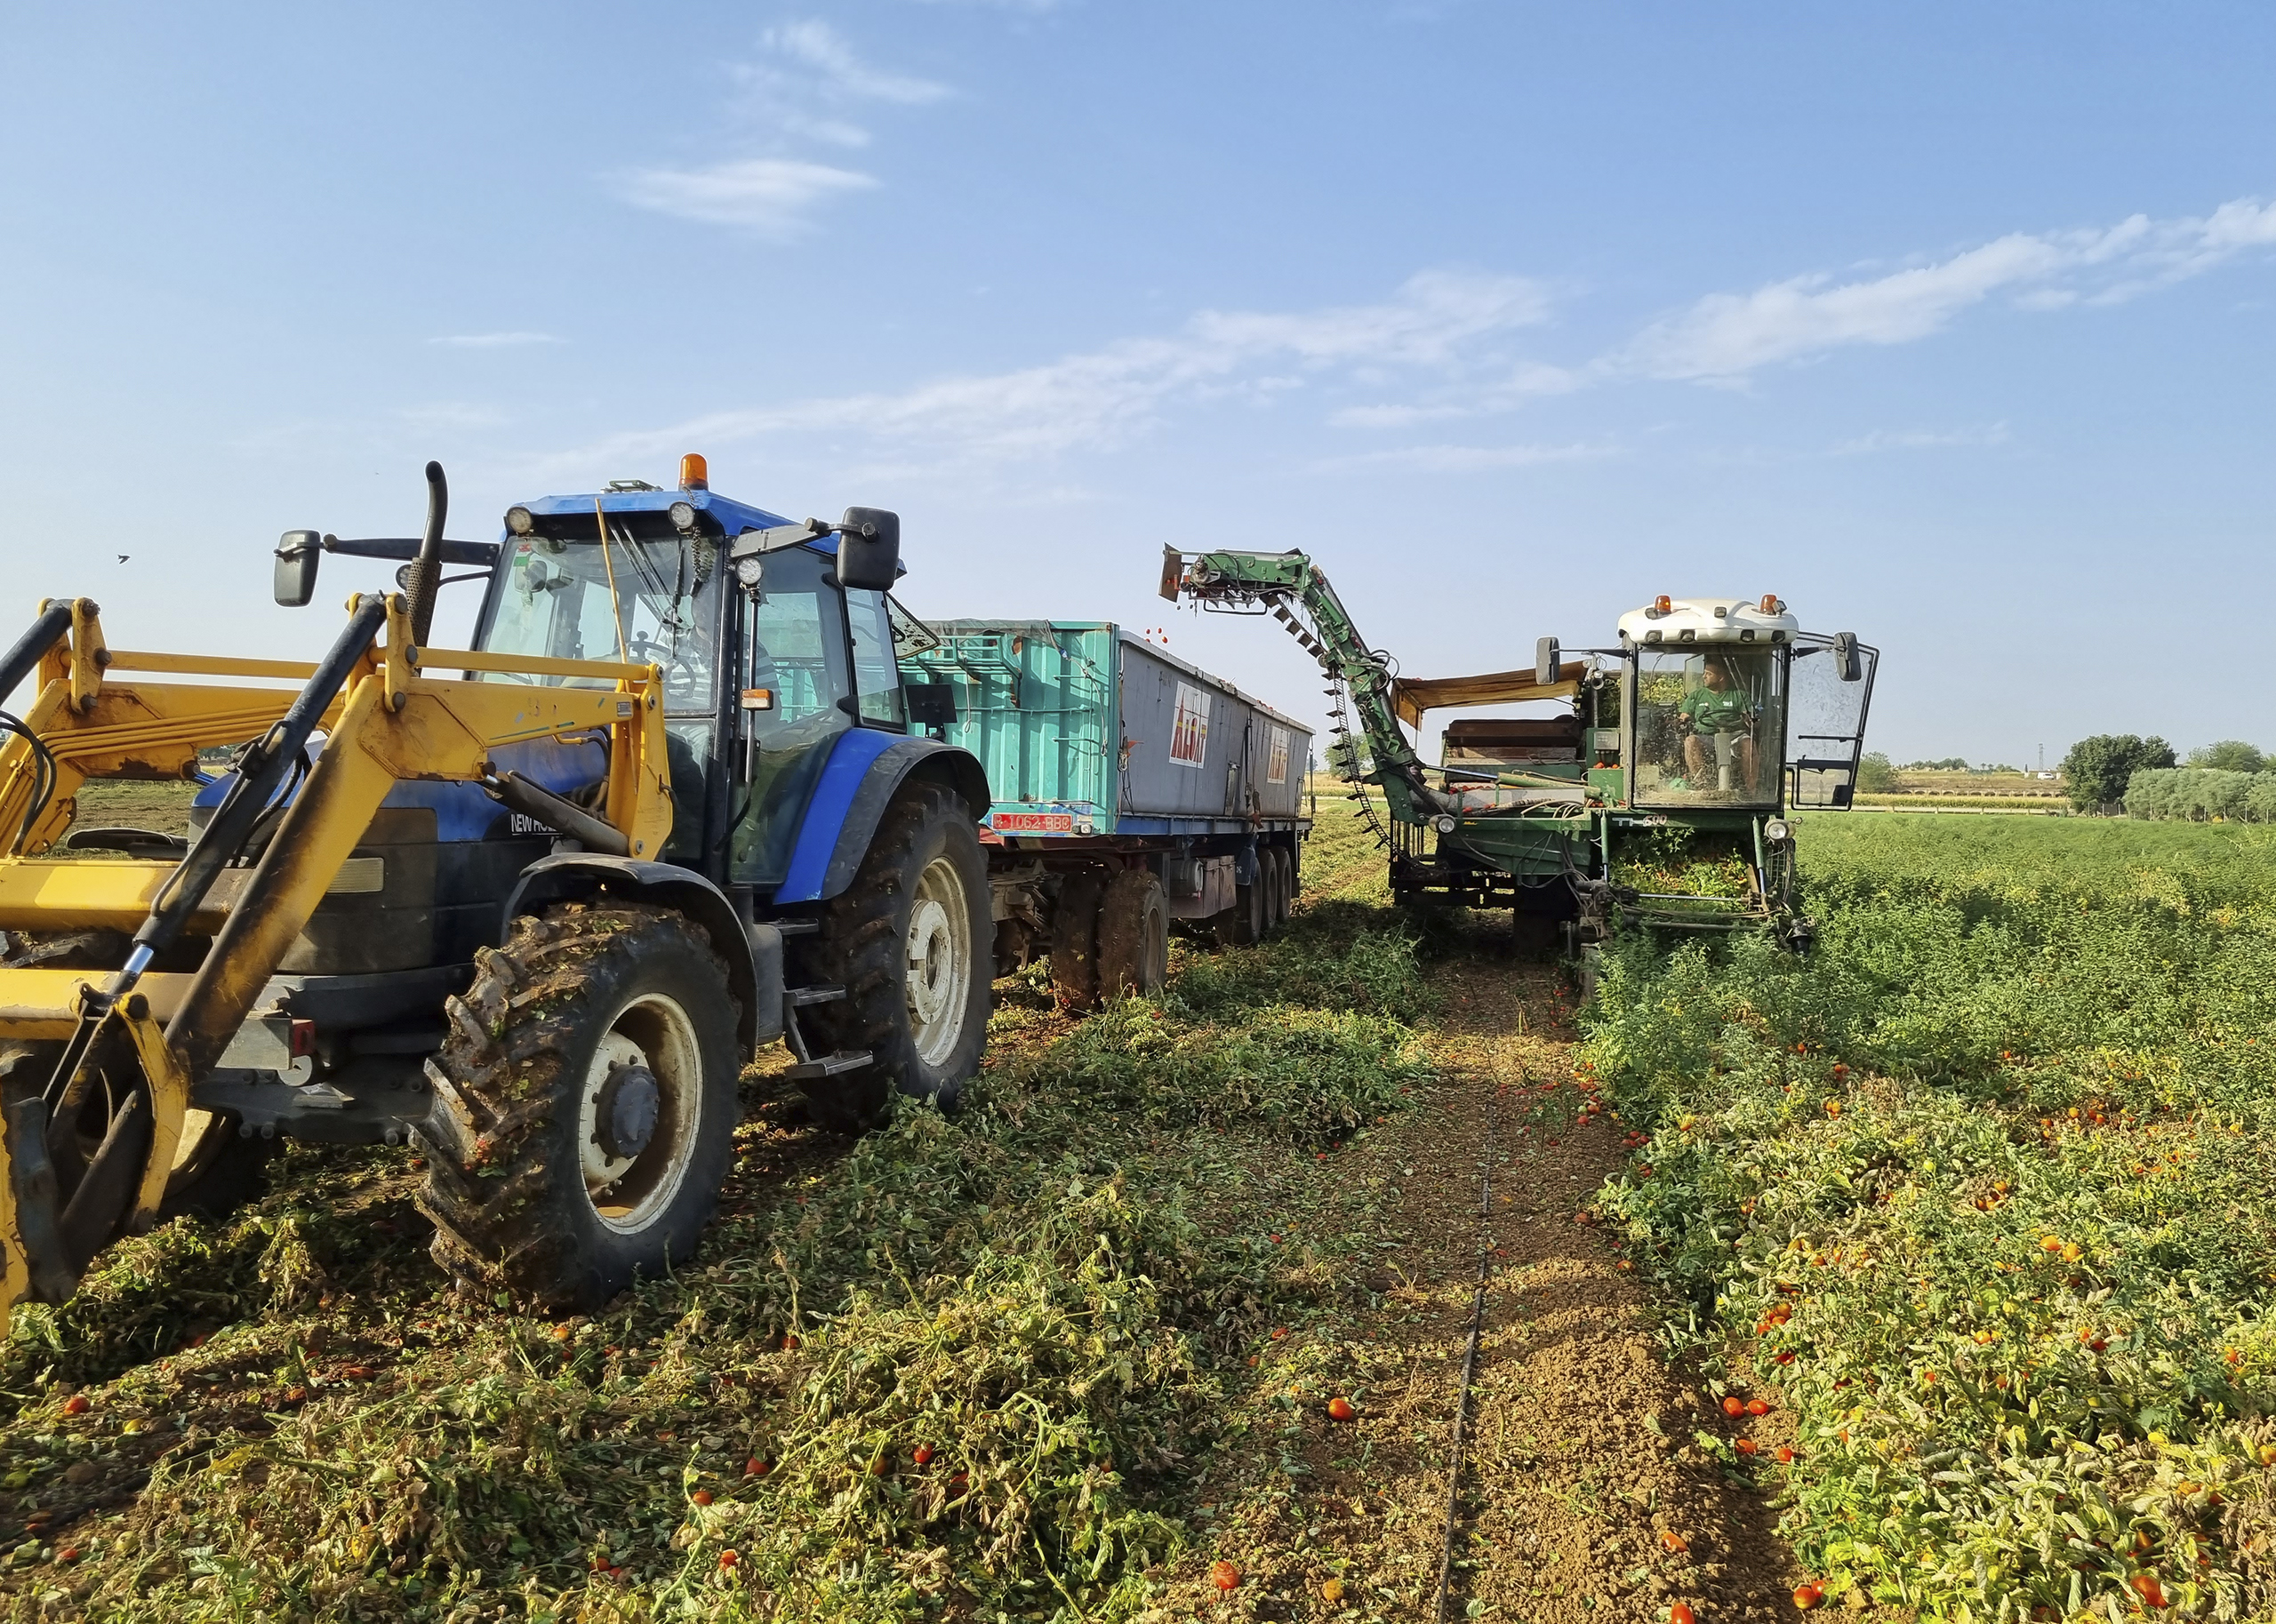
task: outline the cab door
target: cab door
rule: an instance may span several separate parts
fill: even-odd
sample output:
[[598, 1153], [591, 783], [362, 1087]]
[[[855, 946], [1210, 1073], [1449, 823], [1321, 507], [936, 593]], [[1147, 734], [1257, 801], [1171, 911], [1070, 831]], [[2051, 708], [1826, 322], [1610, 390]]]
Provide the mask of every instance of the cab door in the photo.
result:
[[1798, 808], [1847, 808], [1852, 805], [1879, 652], [1851, 636], [1801, 633], [1791, 646], [1786, 749], [1790, 805]]

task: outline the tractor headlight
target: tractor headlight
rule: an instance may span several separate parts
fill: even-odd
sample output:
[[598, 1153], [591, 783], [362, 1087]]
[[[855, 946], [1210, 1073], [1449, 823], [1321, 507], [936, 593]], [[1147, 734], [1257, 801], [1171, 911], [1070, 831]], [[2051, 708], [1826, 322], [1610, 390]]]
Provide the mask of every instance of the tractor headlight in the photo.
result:
[[1774, 844], [1785, 844], [1791, 837], [1791, 828], [1784, 819], [1774, 818], [1767, 820], [1763, 826], [1763, 833], [1766, 839]]
[[684, 532], [693, 531], [696, 521], [696, 511], [693, 505], [685, 501], [676, 501], [668, 508], [668, 517], [676, 528]]
[[534, 528], [534, 518], [530, 510], [525, 507], [517, 505], [509, 508], [505, 515], [505, 525], [509, 532], [515, 536], [526, 536], [532, 533]]
[[738, 581], [746, 588], [756, 588], [760, 585], [764, 568], [763, 557], [755, 554], [734, 560], [734, 570]]

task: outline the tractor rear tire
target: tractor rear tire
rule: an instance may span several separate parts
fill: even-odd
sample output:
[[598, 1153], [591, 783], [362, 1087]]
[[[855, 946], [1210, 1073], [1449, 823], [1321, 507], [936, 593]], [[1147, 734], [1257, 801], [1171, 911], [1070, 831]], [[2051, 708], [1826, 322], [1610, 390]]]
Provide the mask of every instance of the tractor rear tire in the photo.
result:
[[639, 903], [568, 902], [515, 921], [501, 948], [481, 950], [469, 992], [445, 1004], [450, 1036], [427, 1068], [436, 1102], [420, 1129], [429, 1168], [418, 1204], [437, 1227], [432, 1254], [445, 1270], [550, 1309], [593, 1310], [642, 1276], [656, 1277], [690, 1256], [715, 1209], [727, 1169], [739, 1112], [738, 1012], [724, 966], [704, 933], [679, 913]]
[[974, 817], [966, 802], [942, 786], [920, 782], [908, 786], [886, 812], [851, 886], [824, 905], [816, 934], [797, 940], [802, 964], [813, 980], [840, 982], [846, 996], [801, 1013], [802, 1027], [814, 1052], [868, 1051], [873, 1064], [858, 1072], [817, 1083], [807, 1092], [816, 1118], [839, 1132], [864, 1132], [885, 1117], [893, 1092], [950, 1107], [977, 1068], [986, 1037], [990, 1000], [990, 892]]
[[1108, 884], [1099, 915], [1097, 974], [1101, 996], [1110, 1002], [1126, 996], [1153, 996], [1160, 991], [1166, 980], [1168, 941], [1166, 898], [1159, 878], [1149, 868], [1127, 868], [1115, 875]]
[[1055, 1002], [1061, 1010], [1072, 1012], [1086, 1012], [1097, 1004], [1099, 994], [1099, 942], [1104, 883], [1097, 874], [1076, 873], [1062, 878], [1054, 910], [1050, 961]]

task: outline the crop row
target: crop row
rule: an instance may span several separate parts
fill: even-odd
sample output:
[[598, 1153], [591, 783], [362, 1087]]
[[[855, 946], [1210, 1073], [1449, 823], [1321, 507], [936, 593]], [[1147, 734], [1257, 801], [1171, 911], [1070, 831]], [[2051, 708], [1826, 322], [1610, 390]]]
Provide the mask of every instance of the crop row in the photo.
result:
[[1855, 1586], [1931, 1617], [2051, 1619], [2155, 1604], [2186, 1618], [2265, 1618], [2276, 1602], [2270, 1462], [2276, 1462], [2276, 1333], [2264, 1321], [2276, 1276], [2276, 843], [2258, 830], [2096, 821], [1817, 820], [1805, 827], [1803, 857], [1822, 946], [1805, 962], [1756, 941], [1623, 952], [1607, 969], [1582, 1066], [1650, 1140], [1603, 1196], [1670, 1287], [1677, 1331], [1735, 1362], [1733, 1380], [1775, 1391], [1802, 1432], [1794, 1460], [1759, 1469], [1786, 1500], [1785, 1529], [1831, 1589]]

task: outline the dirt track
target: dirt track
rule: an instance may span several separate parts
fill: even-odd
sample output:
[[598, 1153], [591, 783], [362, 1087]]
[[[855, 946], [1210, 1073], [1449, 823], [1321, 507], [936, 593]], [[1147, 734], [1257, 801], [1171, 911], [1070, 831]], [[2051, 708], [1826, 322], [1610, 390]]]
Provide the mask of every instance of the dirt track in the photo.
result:
[[1783, 1438], [1778, 1414], [1735, 1423], [1663, 1356], [1648, 1307], [1615, 1240], [1575, 1216], [1628, 1154], [1620, 1124], [1575, 1118], [1584, 1098], [1572, 1084], [1567, 995], [1553, 971], [1487, 958], [1453, 967], [1434, 1049], [1443, 1072], [1428, 1104], [1348, 1160], [1343, 1177], [1390, 1176], [1401, 1188], [1385, 1266], [1371, 1284], [1382, 1307], [1346, 1330], [1354, 1389], [1371, 1393], [1357, 1422], [1339, 1428], [1310, 1403], [1304, 1457], [1312, 1484], [1224, 1541], [1307, 1553], [1254, 1575], [1203, 1613], [1215, 1618], [1430, 1620], [1436, 1617], [1455, 1412], [1479, 1272], [1480, 1172], [1491, 1147], [1490, 1262], [1447, 1615], [1560, 1624], [1567, 1620], [1663, 1620], [1680, 1600], [1703, 1621], [1796, 1616], [1788, 1594], [1799, 1580], [1763, 1491], [1735, 1480], [1688, 1443], [1695, 1430], [1758, 1436], [1766, 1456]]

